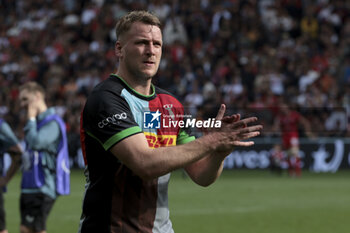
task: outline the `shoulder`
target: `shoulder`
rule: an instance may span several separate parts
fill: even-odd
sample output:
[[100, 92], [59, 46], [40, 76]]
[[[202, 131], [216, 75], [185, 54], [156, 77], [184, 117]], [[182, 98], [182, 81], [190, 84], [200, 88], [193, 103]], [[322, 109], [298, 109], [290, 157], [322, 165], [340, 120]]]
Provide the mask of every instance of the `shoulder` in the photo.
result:
[[153, 86], [155, 87], [155, 90], [156, 94], [163, 94], [171, 96], [175, 98], [176, 98], [173, 94], [169, 92], [164, 89], [161, 88], [157, 86]]
[[13, 132], [10, 126], [5, 120], [1, 119], [0, 122], [0, 133], [3, 132], [1, 133], [6, 134], [13, 133]]
[[169, 102], [170, 102], [177, 105], [182, 106], [181, 102], [177, 99], [177, 97], [171, 93], [163, 89], [156, 86], [155, 85], [155, 90], [157, 97], [158, 98], [159, 98], [164, 101]]
[[123, 98], [124, 99], [121, 95], [122, 92], [125, 87], [123, 83], [117, 78], [113, 76], [110, 76], [110, 77], [98, 84], [92, 91], [88, 97], [86, 101], [85, 108], [96, 110], [96, 108], [103, 108], [103, 109], [114, 104], [118, 102], [123, 102]]
[[125, 87], [124, 86], [121, 80], [111, 75], [110, 77], [100, 83], [95, 86], [90, 95], [90, 96], [87, 98], [102, 97], [107, 94], [110, 93], [117, 95], [121, 95], [120, 94]]

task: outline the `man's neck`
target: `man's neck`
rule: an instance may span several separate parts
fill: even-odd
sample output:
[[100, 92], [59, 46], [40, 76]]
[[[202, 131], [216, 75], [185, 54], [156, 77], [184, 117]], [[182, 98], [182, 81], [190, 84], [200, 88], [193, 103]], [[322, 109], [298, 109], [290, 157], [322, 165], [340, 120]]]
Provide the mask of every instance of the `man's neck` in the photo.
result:
[[145, 95], [150, 95], [152, 94], [151, 83], [151, 78], [146, 80], [131, 78], [129, 77], [131, 76], [121, 74], [118, 71], [116, 75], [123, 79], [131, 88], [140, 94]]

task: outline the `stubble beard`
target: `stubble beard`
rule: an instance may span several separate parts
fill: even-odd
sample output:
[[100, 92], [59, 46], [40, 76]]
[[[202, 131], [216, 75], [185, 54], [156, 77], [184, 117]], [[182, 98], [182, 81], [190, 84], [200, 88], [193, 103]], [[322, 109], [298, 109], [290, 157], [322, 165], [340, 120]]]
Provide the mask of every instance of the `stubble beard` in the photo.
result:
[[140, 82], [147, 82], [151, 80], [155, 75], [156, 74], [158, 69], [157, 68], [155, 72], [152, 73], [154, 74], [150, 74], [147, 72], [145, 72], [140, 69], [137, 69], [137, 70], [131, 67], [129, 67], [129, 71], [131, 75], [132, 75], [134, 79], [139, 81]]

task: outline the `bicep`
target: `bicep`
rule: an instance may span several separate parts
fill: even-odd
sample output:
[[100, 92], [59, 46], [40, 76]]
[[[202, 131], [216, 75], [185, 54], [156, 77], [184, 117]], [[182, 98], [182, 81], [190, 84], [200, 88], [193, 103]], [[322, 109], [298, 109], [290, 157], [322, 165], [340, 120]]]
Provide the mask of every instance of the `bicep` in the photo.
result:
[[83, 129], [91, 136], [97, 139], [101, 143], [105, 150], [109, 150], [112, 146], [125, 138], [142, 131], [135, 121], [129, 106], [122, 97], [108, 93], [103, 93], [88, 99], [87, 103], [85, 106], [82, 119], [83, 123]]
[[113, 155], [117, 157], [117, 159], [127, 166], [128, 168], [132, 170], [136, 173], [138, 173], [139, 168], [145, 163], [145, 154], [150, 153], [151, 148], [149, 148], [147, 140], [143, 133], [139, 133], [130, 136], [118, 142], [118, 143], [111, 147], [110, 151]]

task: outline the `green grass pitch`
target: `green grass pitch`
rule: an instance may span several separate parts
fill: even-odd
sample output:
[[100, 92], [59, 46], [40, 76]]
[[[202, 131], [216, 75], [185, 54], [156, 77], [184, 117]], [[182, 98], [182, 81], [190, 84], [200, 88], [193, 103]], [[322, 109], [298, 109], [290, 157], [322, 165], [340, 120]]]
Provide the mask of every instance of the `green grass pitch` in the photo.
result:
[[[320, 233], [344, 233], [349, 232], [350, 226], [349, 222], [350, 216], [350, 170], [340, 171], [334, 174], [319, 174], [304, 172], [302, 178], [290, 178], [285, 174], [281, 177], [275, 176], [266, 171], [232, 170], [234, 171], [225, 171], [216, 183], [209, 187], [205, 188], [197, 186], [188, 178], [184, 178], [181, 171], [174, 172], [170, 181], [169, 194], [169, 207], [175, 233], [217, 233]], [[78, 228], [85, 181], [82, 170], [72, 170], [72, 195], [60, 197], [55, 204], [48, 220], [47, 233], [76, 233]], [[5, 195], [5, 203], [8, 229], [10, 233], [19, 232], [19, 196], [20, 174], [19, 172], [8, 186], [8, 191]]]

